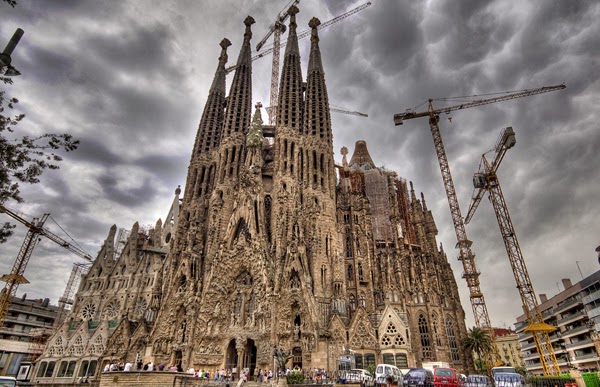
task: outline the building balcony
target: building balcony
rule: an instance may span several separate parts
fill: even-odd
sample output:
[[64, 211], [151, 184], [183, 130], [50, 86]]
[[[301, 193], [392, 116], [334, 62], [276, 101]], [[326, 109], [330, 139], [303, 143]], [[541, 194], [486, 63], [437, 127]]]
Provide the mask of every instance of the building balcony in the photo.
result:
[[583, 340], [572, 343], [566, 344], [566, 348], [570, 350], [580, 349], [583, 348], [587, 347], [594, 346], [593, 340], [591, 339], [585, 339], [587, 340]]
[[30, 334], [28, 331], [24, 331], [20, 329], [10, 328], [9, 328], [4, 327], [0, 329], [0, 334], [2, 334], [14, 336], [30, 336]]
[[7, 316], [5, 320], [7, 322], [18, 324], [22, 326], [26, 326], [38, 328], [49, 328], [53, 326], [53, 323], [44, 322], [40, 321], [24, 319], [20, 319], [16, 317], [12, 316]]
[[9, 312], [12, 311], [21, 311], [31, 315], [40, 316], [45, 317], [56, 318], [58, 311], [52, 310], [42, 309], [38, 307], [26, 306], [15, 304], [11, 304], [9, 308]]
[[576, 356], [575, 360], [572, 361], [574, 362], [588, 360], [592, 359], [593, 360], [600, 360], [600, 357], [595, 353], [589, 353], [591, 354], [579, 355], [581, 356]]
[[537, 353], [537, 352], [533, 351], [535, 352], [531, 352], [529, 355], [525, 355], [525, 353], [523, 353], [523, 360], [527, 361], [530, 360], [539, 360], [540, 358]]
[[533, 349], [536, 349], [536, 345], [535, 342], [530, 342], [532, 343], [521, 343], [521, 350], [522, 352]]
[[574, 307], [583, 305], [582, 299], [578, 298], [574, 298], [576, 299], [571, 300], [560, 305], [554, 308], [554, 313], [560, 313], [568, 310]]
[[580, 311], [557, 321], [557, 326], [563, 326], [571, 322], [577, 321], [578, 320], [585, 316], [587, 317], [587, 315], [585, 311]]
[[588, 314], [589, 319], [593, 319], [596, 317], [600, 316], [600, 308], [595, 308], [587, 311], [587, 316]]
[[520, 342], [527, 341], [531, 339], [532, 339], [532, 334], [528, 332], [521, 332], [523, 333], [518, 333], [518, 341]]
[[523, 321], [523, 322], [516, 323], [514, 324], [515, 328], [515, 331], [519, 332], [526, 328], [528, 326], [528, 322], [527, 321]]
[[589, 328], [585, 325], [584, 325], [562, 332], [561, 331], [561, 336], [564, 338], [572, 337], [582, 333], [585, 333], [589, 332]]
[[547, 309], [541, 312], [541, 314], [544, 319], [549, 317], [553, 315], [554, 313], [553, 309], [551, 308], [549, 309]]
[[584, 304], [588, 304], [596, 300], [600, 299], [600, 290], [596, 290], [598, 291], [593, 292], [582, 298], [583, 305]]

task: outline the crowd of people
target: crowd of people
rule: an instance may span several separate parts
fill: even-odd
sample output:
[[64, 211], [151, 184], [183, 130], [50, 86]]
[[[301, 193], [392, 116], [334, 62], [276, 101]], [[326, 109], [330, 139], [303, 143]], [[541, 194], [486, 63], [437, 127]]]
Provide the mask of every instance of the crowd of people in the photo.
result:
[[[237, 381], [240, 385], [244, 382], [252, 379], [260, 383], [269, 382], [275, 375], [271, 369], [263, 369], [255, 368], [252, 376], [247, 369], [243, 370], [238, 376], [237, 368], [227, 369], [217, 369], [216, 371], [200, 370], [196, 370], [191, 367], [185, 373], [193, 375], [196, 378], [212, 380], [216, 382], [228, 382]], [[139, 371], [184, 372], [181, 365], [166, 365], [161, 363], [156, 366], [151, 362], [144, 364], [142, 362], [134, 363], [129, 361], [127, 362], [106, 362], [102, 372], [109, 372], [120, 371], [124, 372]], [[295, 369], [303, 374], [305, 379], [318, 382], [328, 380], [328, 374], [324, 369]], [[286, 376], [295, 370], [289, 369], [279, 371], [279, 376]]]

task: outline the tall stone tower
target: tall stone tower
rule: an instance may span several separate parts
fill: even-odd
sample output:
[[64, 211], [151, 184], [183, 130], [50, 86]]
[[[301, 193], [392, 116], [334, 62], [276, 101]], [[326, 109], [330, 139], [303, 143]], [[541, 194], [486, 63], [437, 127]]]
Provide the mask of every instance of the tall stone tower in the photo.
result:
[[411, 183], [375, 163], [364, 141], [357, 141], [349, 162], [347, 148], [342, 148], [342, 164], [334, 163], [330, 110], [318, 34], [319, 20], [310, 20], [311, 38], [307, 72], [303, 78], [296, 22], [297, 7], [292, 7], [280, 86], [276, 125], [263, 125], [260, 102], [252, 113], [251, 17], [246, 17], [244, 37], [228, 95], [225, 83], [228, 41], [223, 39], [217, 67], [195, 139], [183, 199], [178, 187], [165, 222], [159, 220], [152, 230], [143, 230], [135, 223], [127, 240], [115, 243], [116, 226], [112, 228], [89, 273], [83, 277], [70, 317], [55, 332], [34, 371], [36, 383], [65, 382], [89, 374], [99, 376], [103, 364], [138, 360], [206, 370], [273, 368], [273, 350], [291, 356], [285, 366], [336, 371], [341, 362], [350, 359], [353, 367], [368, 368], [380, 363], [394, 364], [401, 368], [418, 367], [428, 361], [444, 361], [466, 372], [472, 370], [472, 360], [459, 343], [467, 333], [455, 278], [444, 251], [436, 242], [437, 227], [423, 195], [417, 196]]
[[471, 358], [457, 345], [466, 332], [455, 280], [443, 250], [437, 247], [435, 222], [423, 199], [417, 199], [413, 189], [394, 173], [375, 166], [364, 141], [359, 141], [349, 164], [344, 151], [343, 165], [335, 165], [329, 104], [318, 34], [319, 19], [310, 20], [311, 44], [305, 81], [303, 77], [297, 36], [296, 7], [290, 7], [289, 33], [283, 62], [275, 127], [263, 125], [259, 102], [252, 117], [251, 16], [244, 21], [246, 29], [229, 95], [225, 98], [226, 39], [221, 42], [222, 53], [197, 134], [180, 214], [178, 230], [166, 263], [161, 307], [151, 334], [149, 352], [155, 362], [204, 369], [272, 368], [274, 349], [281, 349], [291, 356], [288, 367], [337, 369], [339, 356], [352, 353], [358, 368], [385, 362], [407, 368], [431, 360], [447, 361], [462, 369]]

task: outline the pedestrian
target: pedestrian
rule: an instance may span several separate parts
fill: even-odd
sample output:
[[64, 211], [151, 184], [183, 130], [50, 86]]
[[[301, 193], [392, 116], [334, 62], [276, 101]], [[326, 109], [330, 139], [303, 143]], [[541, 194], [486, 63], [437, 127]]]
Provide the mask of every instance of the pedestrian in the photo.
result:
[[386, 383], [387, 387], [392, 387], [393, 378], [391, 374], [388, 374], [386, 377]]
[[109, 372], [110, 370], [110, 363], [107, 362], [104, 367], [103, 372]]
[[126, 372], [130, 372], [132, 368], [132, 363], [128, 361], [125, 365], [123, 371]]
[[148, 366], [147, 370], [149, 371], [153, 371], [153, 364], [151, 360], [147, 365], [148, 365]]

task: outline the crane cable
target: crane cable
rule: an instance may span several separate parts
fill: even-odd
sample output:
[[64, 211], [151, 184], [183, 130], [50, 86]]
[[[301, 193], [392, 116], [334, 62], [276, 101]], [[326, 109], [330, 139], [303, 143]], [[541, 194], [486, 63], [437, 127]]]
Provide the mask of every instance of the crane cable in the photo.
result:
[[80, 245], [63, 229], [51, 215], [49, 215], [49, 218], [63, 231], [76, 246], [90, 256], [90, 254]]

